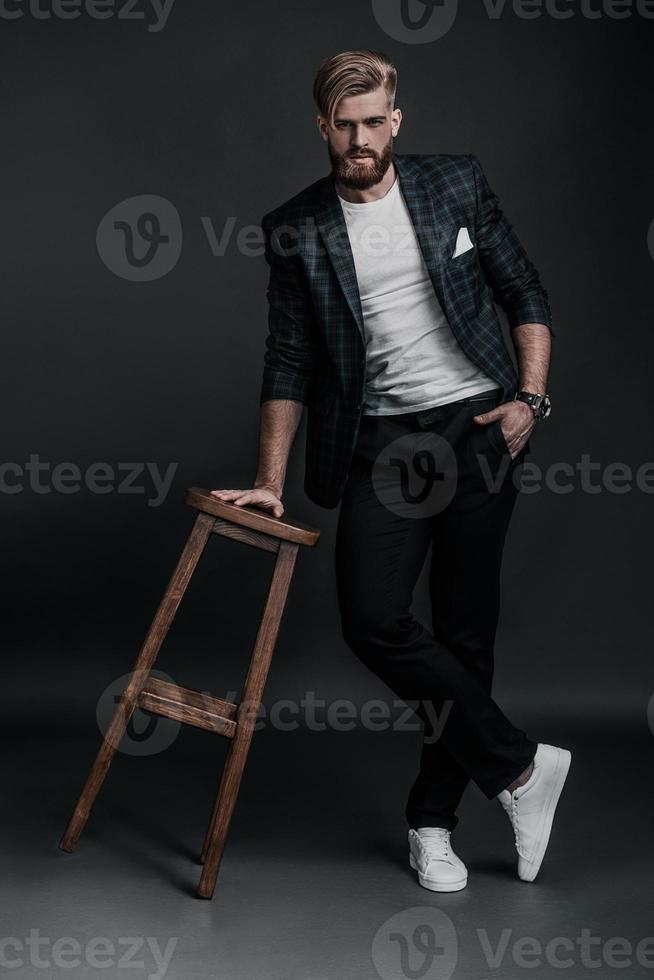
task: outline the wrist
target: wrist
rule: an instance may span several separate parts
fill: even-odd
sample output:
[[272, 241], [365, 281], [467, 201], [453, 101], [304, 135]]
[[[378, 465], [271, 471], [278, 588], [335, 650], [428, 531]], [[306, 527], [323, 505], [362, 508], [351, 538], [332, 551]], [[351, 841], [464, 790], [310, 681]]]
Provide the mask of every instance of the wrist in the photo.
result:
[[255, 489], [264, 489], [269, 491], [281, 500], [282, 490], [283, 488], [278, 484], [270, 480], [260, 479], [256, 478], [253, 485]]
[[542, 420], [548, 417], [551, 411], [551, 401], [548, 394], [543, 391], [520, 388], [514, 396], [514, 400], [523, 402], [529, 407], [536, 421]]

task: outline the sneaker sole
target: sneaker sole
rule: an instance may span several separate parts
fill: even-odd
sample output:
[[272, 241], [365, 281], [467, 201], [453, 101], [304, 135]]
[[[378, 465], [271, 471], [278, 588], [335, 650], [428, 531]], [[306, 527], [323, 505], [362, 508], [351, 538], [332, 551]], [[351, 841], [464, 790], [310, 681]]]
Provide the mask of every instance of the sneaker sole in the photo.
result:
[[418, 868], [412, 853], [409, 853], [409, 862], [412, 869], [418, 871], [418, 878], [420, 885], [430, 890], [440, 892], [451, 892], [461, 890], [467, 886], [467, 875], [460, 879], [450, 882], [445, 883], [436, 881], [428, 878], [421, 873]]
[[536, 859], [524, 864], [528, 865], [520, 876], [521, 880], [530, 882], [535, 879], [539, 871], [547, 849], [551, 833], [555, 811], [570, 768], [571, 760], [571, 751], [564, 749], [559, 749], [558, 757], [551, 792], [546, 804], [542, 831], [538, 841], [538, 855]]

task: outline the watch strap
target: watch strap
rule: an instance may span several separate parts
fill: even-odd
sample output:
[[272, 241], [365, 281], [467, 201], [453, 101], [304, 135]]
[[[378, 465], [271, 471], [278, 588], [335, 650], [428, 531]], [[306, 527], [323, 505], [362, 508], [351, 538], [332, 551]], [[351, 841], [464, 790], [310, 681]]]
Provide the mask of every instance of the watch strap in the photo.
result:
[[546, 418], [550, 411], [551, 407], [549, 396], [544, 393], [537, 393], [521, 390], [516, 393], [514, 400], [521, 400], [531, 407], [535, 417], [538, 420]]

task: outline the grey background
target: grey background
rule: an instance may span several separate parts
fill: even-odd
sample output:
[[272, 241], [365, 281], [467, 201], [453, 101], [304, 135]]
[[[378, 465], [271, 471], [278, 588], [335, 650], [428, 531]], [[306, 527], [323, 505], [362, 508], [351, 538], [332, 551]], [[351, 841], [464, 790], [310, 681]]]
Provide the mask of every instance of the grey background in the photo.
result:
[[[177, 467], [171, 492], [157, 508], [142, 494], [3, 492], [2, 594], [6, 667], [2, 709], [18, 788], [18, 837], [40, 862], [31, 882], [70, 888], [69, 909], [94, 898], [79, 880], [71, 883], [54, 848], [98, 742], [95, 707], [104, 688], [130, 668], [193, 518], [181, 500], [186, 486], [249, 486], [256, 468], [258, 400], [267, 316], [265, 259], [242, 254], [233, 237], [223, 258], [212, 255], [201, 218], [210, 216], [218, 235], [229, 217], [240, 230], [329, 170], [327, 152], [316, 131], [310, 84], [320, 60], [336, 51], [362, 46], [385, 50], [399, 67], [398, 103], [404, 114], [396, 152], [475, 152], [551, 294], [556, 329], [551, 376], [552, 417], [533, 437], [531, 460], [544, 468], [556, 461], [640, 464], [652, 458], [652, 260], [646, 240], [654, 214], [647, 92], [651, 84], [651, 20], [519, 18], [510, 8], [493, 21], [480, 3], [463, 5], [449, 34], [430, 44], [404, 45], [382, 32], [368, 3], [176, 1], [163, 31], [136, 20], [2, 19], [4, 320], [2, 407], [4, 460], [24, 465], [33, 453], [49, 464], [148, 461]], [[614, 787], [628, 758], [649, 760], [648, 704], [651, 694], [651, 493], [583, 493], [542, 492], [520, 498], [505, 551], [503, 609], [497, 649], [497, 697], [513, 718], [542, 740], [576, 745], [597, 775], [581, 774], [575, 791], [580, 808], [608, 771]], [[370, 909], [404, 866], [402, 807], [417, 761], [419, 735], [283, 734], [266, 730], [258, 736], [237, 812], [232, 872], [235, 918], [270, 913], [268, 903], [248, 905], [255, 879], [273, 897], [290, 888], [277, 913], [296, 914], [306, 899], [284, 863], [260, 866], [267, 853], [309, 858], [317, 853], [357, 861], [372, 823], [386, 843], [369, 855], [371, 876], [392, 847], [399, 856], [388, 880], [356, 895]], [[149, 913], [174, 886], [166, 849], [179, 830], [196, 843], [210, 804], [217, 752], [214, 741], [188, 731], [151, 763], [119, 756], [113, 785], [128, 802], [115, 822], [136, 836], [111, 877], [116, 841], [101, 838], [102, 817], [73, 859], [99, 882], [106, 872], [126, 908], [132, 860]], [[286, 515], [321, 528], [319, 548], [302, 552], [265, 697], [371, 698], [392, 696], [348, 651], [340, 636], [332, 568], [336, 512], [317, 508], [302, 495], [304, 421], [293, 452], [285, 493]], [[270, 556], [218, 538], [209, 546], [157, 665], [181, 683], [222, 694], [239, 688], [272, 566]], [[152, 282], [130, 282], [110, 272], [96, 251], [97, 225], [114, 204], [143, 193], [160, 195], [176, 206], [184, 230], [181, 256], [169, 274]], [[267, 968], [253, 966], [270, 948], [264, 934], [220, 952], [228, 976], [372, 976], [367, 927], [347, 929], [349, 955], [316, 947], [294, 932]], [[506, 869], [502, 886], [522, 910], [524, 935], [558, 896], [525, 910], [522, 891]], [[186, 799], [154, 797], [156, 780], [184, 768]], [[600, 846], [571, 895], [589, 894], [604, 852]], [[403, 871], [404, 906], [431, 901]], [[574, 863], [587, 824], [577, 816], [578, 839], [563, 863]], [[296, 848], [290, 830], [298, 821], [310, 837]], [[635, 892], [629, 920], [635, 938], [641, 901]], [[190, 899], [173, 891], [173, 923]], [[416, 596], [416, 614], [428, 617], [422, 581]], [[216, 926], [214, 906], [200, 906], [209, 931]], [[171, 831], [159, 835], [148, 800]], [[585, 906], [578, 905], [577, 925], [594, 924]], [[369, 740], [355, 768], [355, 748], [357, 737]], [[190, 888], [199, 869], [180, 863]], [[31, 905], [26, 922], [49, 921]], [[218, 951], [207, 938], [205, 965]], [[323, 864], [307, 873], [322, 883]], [[178, 975], [196, 977], [188, 962]], [[316, 837], [313, 819], [327, 822]], [[338, 933], [341, 913], [328, 923]]]
[[[549, 289], [556, 329], [550, 387], [556, 411], [533, 441], [532, 461], [544, 468], [554, 461], [625, 462], [634, 468], [652, 457], [651, 259], [646, 234], [654, 216], [648, 152], [652, 134], [642, 115], [653, 23], [642, 20], [522, 20], [509, 11], [493, 22], [479, 5], [465, 5], [447, 36], [431, 44], [402, 45], [381, 32], [367, 4], [185, 5], [177, 1], [163, 30], [152, 34], [141, 21], [38, 21], [28, 16], [4, 24], [5, 307], [4, 458], [24, 466], [32, 452], [51, 465], [156, 461], [177, 466], [173, 487], [161, 507], [147, 507], [152, 485], [139, 477], [144, 494], [2, 493], [5, 539], [2, 592], [7, 606], [7, 632], [30, 676], [39, 657], [61, 677], [74, 666], [77, 691], [91, 668], [112, 676], [130, 663], [111, 651], [140, 639], [192, 518], [181, 502], [185, 486], [248, 486], [256, 469], [259, 385], [267, 316], [265, 260], [240, 253], [233, 236], [223, 258], [212, 255], [201, 219], [209, 216], [218, 235], [230, 217], [239, 230], [329, 170], [326, 150], [315, 129], [311, 85], [316, 66], [328, 53], [363, 44], [380, 48], [396, 60], [403, 120], [397, 152], [475, 152]], [[543, 690], [578, 710], [643, 712], [652, 685], [647, 522], [652, 497], [639, 491], [558, 494], [545, 490], [520, 500], [507, 544], [499, 681], [540, 702]], [[315, 507], [302, 492], [304, 422], [294, 449], [286, 489], [286, 514], [322, 528], [319, 550], [301, 555], [281, 656], [276, 658], [269, 693], [318, 686], [335, 694], [350, 682], [370, 687], [339, 638], [331, 570], [336, 512]], [[99, 221], [114, 204], [138, 194], [159, 194], [175, 204], [185, 229], [181, 257], [171, 273], [153, 282], [130, 282], [113, 275], [99, 259], [94, 239]], [[192, 588], [184, 630], [194, 628], [207, 604], [216, 626], [244, 642], [269, 565], [240, 547], [216, 542]], [[79, 700], [82, 711], [98, 681], [94, 676]]]

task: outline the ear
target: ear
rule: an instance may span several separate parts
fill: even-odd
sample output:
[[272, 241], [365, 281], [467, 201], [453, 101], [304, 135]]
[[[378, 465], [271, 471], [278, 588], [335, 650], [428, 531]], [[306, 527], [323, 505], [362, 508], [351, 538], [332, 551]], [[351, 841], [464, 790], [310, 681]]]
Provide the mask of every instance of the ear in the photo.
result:
[[391, 115], [391, 122], [392, 136], [395, 137], [399, 131], [402, 119], [402, 114], [401, 109], [395, 108]]
[[316, 123], [322, 138], [325, 142], [328, 140], [328, 129], [327, 122], [321, 114], [318, 114], [316, 118]]

